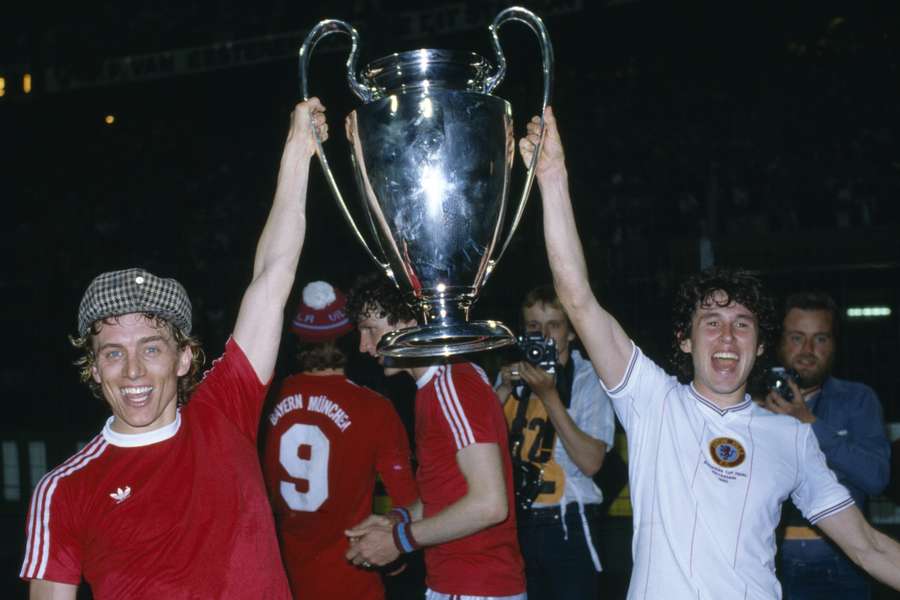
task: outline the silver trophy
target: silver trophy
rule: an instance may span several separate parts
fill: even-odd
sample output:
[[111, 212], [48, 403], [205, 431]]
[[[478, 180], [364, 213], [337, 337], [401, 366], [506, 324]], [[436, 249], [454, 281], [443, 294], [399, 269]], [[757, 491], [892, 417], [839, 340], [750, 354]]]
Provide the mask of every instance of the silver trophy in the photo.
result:
[[[496, 66], [475, 53], [425, 49], [394, 54], [374, 61], [359, 75], [357, 69], [359, 34], [344, 20], [324, 20], [311, 29], [300, 50], [300, 76], [303, 99], [309, 99], [307, 71], [312, 51], [321, 39], [333, 33], [348, 34], [353, 42], [346, 65], [348, 85], [364, 104], [348, 115], [346, 126], [362, 205], [355, 220], [331, 172], [321, 141], [317, 139], [320, 160], [327, 180], [346, 219], [367, 252], [402, 291], [419, 316], [419, 326], [386, 334], [377, 347], [381, 354], [394, 357], [425, 357], [446, 356], [492, 349], [516, 343], [512, 332], [499, 321], [468, 321], [469, 312], [479, 292], [509, 244], [520, 221], [533, 180], [540, 144], [527, 171], [522, 195], [513, 206], [507, 197], [515, 150], [511, 105], [506, 100], [490, 94], [505, 76], [506, 62], [498, 36], [499, 27], [512, 20], [526, 23], [540, 39], [543, 67], [543, 107], [548, 106], [552, 81], [553, 50], [542, 19], [519, 6], [500, 11], [489, 28], [496, 57]], [[511, 210], [512, 222], [501, 244], [500, 240]]]

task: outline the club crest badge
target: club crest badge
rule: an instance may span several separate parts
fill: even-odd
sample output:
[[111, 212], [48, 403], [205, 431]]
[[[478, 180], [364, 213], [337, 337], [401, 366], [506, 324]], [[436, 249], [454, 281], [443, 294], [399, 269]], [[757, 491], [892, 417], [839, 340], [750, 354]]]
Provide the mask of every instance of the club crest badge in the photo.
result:
[[744, 448], [736, 439], [725, 437], [719, 437], [712, 440], [709, 447], [711, 457], [716, 464], [722, 467], [729, 468], [733, 468], [742, 464], [746, 457], [746, 453]]

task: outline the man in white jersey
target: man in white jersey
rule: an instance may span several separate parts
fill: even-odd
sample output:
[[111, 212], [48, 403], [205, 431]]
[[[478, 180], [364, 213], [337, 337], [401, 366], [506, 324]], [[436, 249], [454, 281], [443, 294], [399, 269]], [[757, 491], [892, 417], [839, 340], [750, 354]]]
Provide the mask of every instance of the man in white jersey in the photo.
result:
[[[782, 596], [774, 569], [775, 535], [782, 503], [789, 495], [807, 519], [833, 539], [861, 568], [893, 587], [900, 590], [900, 545], [866, 524], [850, 495], [830, 472], [809, 425], [758, 407], [745, 392], [747, 381], [773, 327], [773, 310], [757, 279], [746, 273], [721, 270], [699, 274], [682, 286], [676, 311], [675, 352], [683, 361], [690, 384], [682, 384], [643, 355], [613, 317], [600, 306], [592, 292], [570, 200], [564, 154], [551, 108], [545, 114], [546, 131], [536, 175], [542, 195], [546, 244], [557, 293], [611, 399], [628, 436], [630, 485], [634, 512], [634, 567], [628, 597], [632, 599], [770, 599]], [[535, 116], [519, 146], [524, 160], [530, 165], [540, 132], [540, 119]]]

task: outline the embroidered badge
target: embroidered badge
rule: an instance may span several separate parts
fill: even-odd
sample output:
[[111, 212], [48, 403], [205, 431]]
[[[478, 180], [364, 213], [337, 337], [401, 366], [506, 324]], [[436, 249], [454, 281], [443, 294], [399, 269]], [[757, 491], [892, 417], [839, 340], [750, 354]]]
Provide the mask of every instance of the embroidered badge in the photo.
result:
[[712, 440], [709, 447], [711, 456], [714, 462], [721, 467], [732, 468], [736, 467], [742, 463], [746, 457], [746, 452], [742, 445], [735, 439], [724, 437], [719, 437]]
[[111, 498], [115, 500], [118, 505], [130, 497], [131, 493], [131, 489], [130, 486], [126, 486], [123, 488], [119, 488], [114, 492], [109, 494]]

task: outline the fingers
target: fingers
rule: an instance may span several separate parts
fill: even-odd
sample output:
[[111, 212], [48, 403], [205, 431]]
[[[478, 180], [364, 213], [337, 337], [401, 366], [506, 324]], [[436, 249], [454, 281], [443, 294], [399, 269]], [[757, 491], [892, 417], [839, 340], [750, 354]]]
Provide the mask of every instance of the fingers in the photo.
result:
[[770, 391], [765, 398], [765, 408], [775, 413], [784, 414], [790, 409], [790, 405], [781, 395], [774, 391]]
[[381, 515], [371, 515], [361, 522], [349, 529], [345, 530], [345, 535], [350, 538], [360, 538], [373, 529], [378, 528], [384, 528], [391, 529], [393, 525], [390, 519]]
[[355, 544], [351, 544], [345, 555], [346, 560], [355, 564], [355, 561], [361, 560], [361, 550], [359, 546]]
[[527, 362], [520, 363], [520, 371], [521, 377], [534, 391], [548, 387], [553, 384], [553, 377], [550, 373]]
[[309, 107], [311, 111], [314, 110], [325, 111], [325, 107], [317, 97], [313, 96], [308, 99], [307, 101], [299, 103], [298, 106], [305, 104]]

